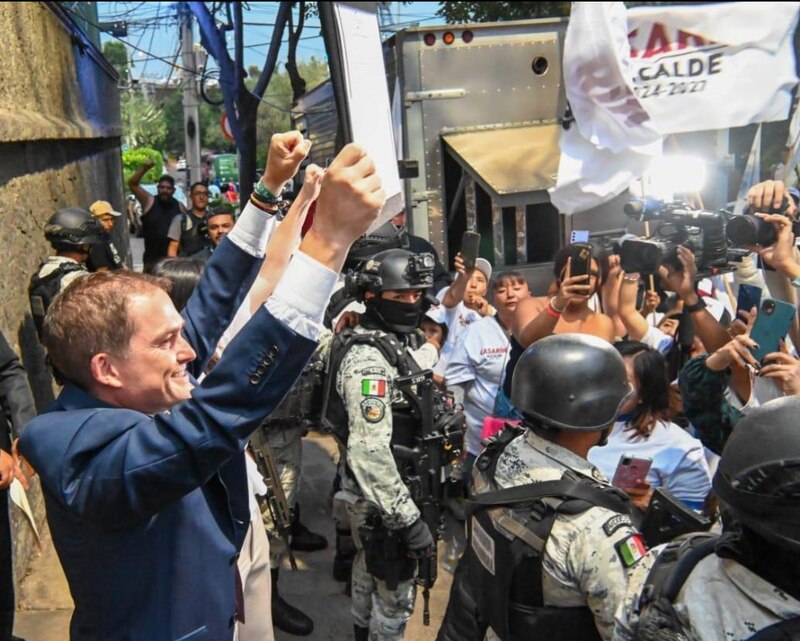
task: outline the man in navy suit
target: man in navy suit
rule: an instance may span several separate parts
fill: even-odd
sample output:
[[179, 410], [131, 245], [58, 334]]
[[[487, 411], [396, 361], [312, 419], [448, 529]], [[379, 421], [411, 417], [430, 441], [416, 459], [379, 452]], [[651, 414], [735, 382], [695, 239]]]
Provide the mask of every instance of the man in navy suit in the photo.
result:
[[[249, 437], [290, 388], [314, 350], [325, 308], [350, 245], [376, 217], [386, 199], [372, 162], [360, 147], [349, 144], [329, 167], [320, 192], [315, 220], [271, 296], [227, 347], [222, 358], [200, 385], [195, 381], [248, 290], [261, 259], [272, 222], [263, 199], [246, 208], [236, 226], [215, 251], [194, 294], [181, 315], [176, 312], [158, 278], [129, 272], [100, 272], [77, 282], [54, 301], [45, 320], [44, 342], [52, 362], [67, 383], [54, 405], [27, 426], [18, 450], [41, 476], [52, 535], [76, 605], [70, 631], [72, 641], [216, 641], [232, 639], [235, 620], [246, 621], [236, 559], [250, 521], [243, 449]], [[262, 185], [273, 194], [293, 175], [309, 147], [296, 132], [273, 138]]]

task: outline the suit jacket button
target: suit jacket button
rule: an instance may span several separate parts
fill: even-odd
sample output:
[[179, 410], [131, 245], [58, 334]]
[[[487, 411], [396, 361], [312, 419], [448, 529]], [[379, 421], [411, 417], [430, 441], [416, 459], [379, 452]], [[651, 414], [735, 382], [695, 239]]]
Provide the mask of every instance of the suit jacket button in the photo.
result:
[[252, 374], [249, 378], [249, 380], [252, 385], [256, 385], [260, 383], [261, 376], [256, 374]]
[[266, 367], [262, 364], [257, 367], [255, 372], [257, 376], [261, 377], [266, 371]]
[[272, 356], [277, 356], [280, 352], [280, 348], [276, 345], [272, 345], [269, 350], [269, 354]]
[[271, 356], [267, 356], [262, 362], [262, 366], [268, 367], [274, 363], [273, 359]]

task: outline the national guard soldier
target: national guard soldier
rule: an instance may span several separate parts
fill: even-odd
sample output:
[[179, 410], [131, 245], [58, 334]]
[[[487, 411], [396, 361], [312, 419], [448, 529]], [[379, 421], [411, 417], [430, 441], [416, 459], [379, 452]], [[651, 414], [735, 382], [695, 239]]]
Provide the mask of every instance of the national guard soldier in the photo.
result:
[[505, 427], [477, 459], [473, 473], [474, 493], [468, 504], [468, 545], [457, 569], [445, 618], [438, 636], [439, 641], [513, 640], [590, 641], [612, 639], [615, 610], [625, 591], [629, 571], [644, 554], [644, 543], [631, 524], [628, 498], [610, 486], [606, 478], [585, 459], [589, 448], [604, 441], [621, 405], [631, 392], [622, 358], [608, 342], [588, 335], [563, 334], [546, 337], [531, 345], [520, 358], [513, 374], [512, 401], [524, 416], [522, 428]]
[[[425, 292], [432, 284], [434, 261], [430, 254], [416, 255], [400, 248], [380, 252], [365, 262], [356, 279], [365, 308], [358, 325], [337, 335], [332, 346], [327, 379], [330, 393], [326, 395], [325, 421], [346, 451], [346, 471], [341, 481], [343, 489], [356, 498], [348, 506], [353, 535], [358, 551], [352, 569], [352, 606], [356, 641], [401, 640], [415, 602], [415, 568], [435, 569], [434, 539], [440, 526], [439, 500], [441, 468], [446, 462], [441, 452], [459, 453], [463, 421], [452, 409], [437, 411], [445, 406], [433, 396], [432, 372], [421, 372], [433, 366], [439, 353], [416, 329], [427, 306]], [[429, 571], [424, 588], [430, 587], [433, 577]], [[430, 468], [423, 470], [417, 466], [422, 460]]]
[[632, 574], [627, 593], [618, 611], [615, 639], [623, 641], [795, 641], [800, 638], [800, 439], [797, 419], [800, 409], [800, 398], [796, 396], [772, 401], [748, 413], [735, 428], [726, 445], [713, 482], [723, 516], [723, 533], [720, 537], [704, 534], [689, 535], [651, 551]]
[[64, 208], [55, 213], [48, 221], [44, 230], [45, 237], [55, 251], [55, 255], [47, 257], [29, 283], [29, 298], [32, 315], [40, 340], [45, 314], [55, 296], [74, 280], [88, 274], [86, 263], [89, 257], [91, 246], [103, 242], [103, 227], [89, 212], [79, 208]]
[[302, 463], [302, 439], [308, 432], [319, 409], [315, 407], [317, 391], [333, 334], [325, 329], [321, 335], [317, 350], [295, 385], [279, 406], [264, 422], [250, 439], [259, 469], [265, 479], [270, 495], [262, 503], [262, 520], [270, 542], [270, 563], [272, 578], [272, 615], [274, 627], [295, 636], [309, 636], [314, 630], [313, 620], [303, 612], [285, 601], [280, 594], [278, 583], [282, 558], [289, 554], [293, 569], [297, 568], [291, 550], [306, 551], [324, 550], [328, 546], [325, 537], [309, 530], [300, 520], [299, 505], [296, 501]]

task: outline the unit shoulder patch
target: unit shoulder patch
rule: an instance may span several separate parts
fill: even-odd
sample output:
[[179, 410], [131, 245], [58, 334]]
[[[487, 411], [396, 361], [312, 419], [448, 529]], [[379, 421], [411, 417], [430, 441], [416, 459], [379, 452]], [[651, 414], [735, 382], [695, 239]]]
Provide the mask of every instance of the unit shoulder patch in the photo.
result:
[[618, 514], [613, 516], [604, 523], [603, 528], [604, 531], [607, 536], [611, 536], [615, 532], [621, 528], [627, 526], [632, 526], [632, 525], [629, 515]]
[[361, 401], [361, 410], [363, 418], [369, 423], [377, 423], [384, 419], [386, 408], [384, 402], [375, 398], [368, 398]]

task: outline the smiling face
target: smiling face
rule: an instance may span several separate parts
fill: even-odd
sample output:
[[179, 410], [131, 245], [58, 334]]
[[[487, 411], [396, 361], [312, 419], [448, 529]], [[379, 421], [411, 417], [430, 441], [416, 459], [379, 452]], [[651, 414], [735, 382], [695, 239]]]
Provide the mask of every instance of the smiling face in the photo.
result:
[[108, 356], [109, 362], [115, 371], [114, 401], [117, 405], [150, 414], [161, 412], [180, 402], [189, 398], [193, 385], [186, 369], [187, 364], [196, 358], [195, 352], [181, 334], [183, 319], [176, 310], [166, 292], [154, 289], [146, 293], [132, 295], [130, 300], [128, 317], [135, 328], [129, 344], [128, 354], [121, 356]]

